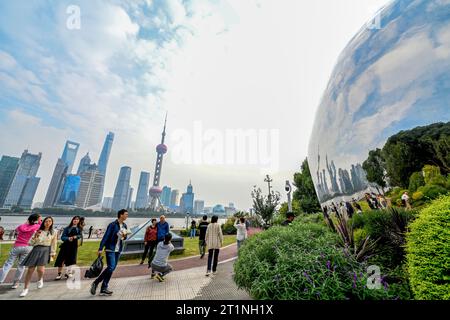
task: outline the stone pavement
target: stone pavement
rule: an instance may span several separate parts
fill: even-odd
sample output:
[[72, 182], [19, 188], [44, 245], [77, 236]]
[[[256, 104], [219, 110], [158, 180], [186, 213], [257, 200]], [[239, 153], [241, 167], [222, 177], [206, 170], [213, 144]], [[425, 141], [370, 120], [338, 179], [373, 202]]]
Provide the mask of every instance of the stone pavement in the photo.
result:
[[22, 299], [27, 300], [136, 300], [189, 300], [193, 299], [200, 300], [248, 300], [252, 298], [244, 291], [237, 288], [232, 278], [233, 274], [233, 265], [235, 260], [234, 258], [227, 261], [220, 262], [218, 268], [218, 272], [215, 276], [205, 277], [205, 266], [175, 271], [166, 276], [166, 281], [161, 283], [154, 279], [151, 279], [149, 275], [143, 276], [115, 278], [111, 279], [110, 288], [114, 293], [111, 297], [99, 296], [100, 295], [92, 296], [88, 291], [93, 280], [83, 280], [78, 283], [72, 283], [64, 281], [50, 281], [44, 283], [44, 288], [37, 290], [35, 281], [30, 284], [30, 290], [28, 296], [24, 298], [19, 297], [23, 284], [17, 289], [10, 289], [10, 284], [6, 284], [0, 285], [0, 300]]

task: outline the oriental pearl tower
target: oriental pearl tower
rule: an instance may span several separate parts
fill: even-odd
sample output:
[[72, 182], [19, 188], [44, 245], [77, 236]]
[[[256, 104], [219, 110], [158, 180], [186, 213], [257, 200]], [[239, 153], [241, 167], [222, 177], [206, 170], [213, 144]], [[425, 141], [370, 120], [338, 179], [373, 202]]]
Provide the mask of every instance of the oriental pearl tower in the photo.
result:
[[163, 156], [167, 153], [168, 149], [164, 142], [166, 133], [167, 113], [166, 114], [164, 128], [162, 133], [162, 137], [161, 142], [156, 148], [157, 156], [153, 184], [149, 191], [150, 201], [150, 210], [156, 211], [157, 207], [162, 207], [161, 196], [162, 190], [159, 185], [160, 185], [160, 179], [163, 161]]

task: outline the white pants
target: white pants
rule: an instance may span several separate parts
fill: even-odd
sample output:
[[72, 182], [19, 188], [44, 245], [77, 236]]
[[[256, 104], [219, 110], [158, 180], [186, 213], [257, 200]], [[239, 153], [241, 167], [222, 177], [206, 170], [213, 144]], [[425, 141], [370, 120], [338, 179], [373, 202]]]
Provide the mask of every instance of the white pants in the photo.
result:
[[4, 265], [2, 269], [0, 269], [0, 283], [4, 282], [10, 270], [13, 266], [17, 258], [18, 261], [17, 268], [15, 273], [14, 282], [19, 282], [22, 277], [26, 267], [21, 265], [21, 264], [28, 254], [31, 252], [32, 248], [31, 246], [22, 246], [20, 247], [13, 247], [10, 252], [9, 256]]

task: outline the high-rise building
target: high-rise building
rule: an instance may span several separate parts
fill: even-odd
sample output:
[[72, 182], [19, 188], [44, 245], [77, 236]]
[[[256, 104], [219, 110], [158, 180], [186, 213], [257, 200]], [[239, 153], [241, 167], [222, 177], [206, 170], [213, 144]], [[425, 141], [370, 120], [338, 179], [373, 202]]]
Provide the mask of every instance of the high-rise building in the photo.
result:
[[54, 206], [58, 200], [63, 188], [64, 184], [65, 176], [66, 176], [68, 167], [64, 161], [60, 157], [57, 161], [47, 192], [43, 205], [44, 208], [50, 208]]
[[5, 199], [7, 195], [13, 180], [19, 165], [19, 158], [15, 157], [6, 156], [2, 156], [0, 163], [0, 208], [2, 208], [4, 204]]
[[112, 205], [112, 209], [115, 211], [126, 208], [127, 206], [127, 202], [129, 193], [131, 173], [131, 168], [126, 166], [120, 169], [118, 180], [115, 188]]
[[201, 214], [203, 212], [204, 208], [204, 201], [202, 200], [195, 200], [194, 203], [194, 214]]
[[36, 155], [28, 153], [28, 150], [25, 150], [20, 158], [16, 172], [5, 199], [3, 207], [10, 210], [13, 206], [18, 206], [25, 209], [31, 208], [32, 203], [40, 178], [37, 178], [36, 175], [40, 165], [40, 161], [42, 153]]
[[67, 174], [71, 174], [72, 170], [75, 160], [80, 144], [72, 141], [67, 140], [65, 146], [61, 159], [64, 161], [68, 168], [67, 169]]
[[88, 170], [91, 164], [91, 160], [89, 156], [89, 151], [80, 161], [79, 166], [76, 174], [80, 176], [84, 171]]
[[161, 199], [163, 205], [167, 207], [171, 206], [170, 205], [171, 195], [171, 188], [167, 186], [164, 186], [162, 190]]
[[70, 174], [65, 177], [63, 189], [60, 196], [58, 203], [59, 205], [70, 206], [75, 206], [79, 191], [81, 183], [81, 177], [79, 176]]
[[102, 209], [107, 210], [111, 210], [112, 208], [112, 204], [113, 198], [111, 197], [104, 197], [103, 200], [102, 205]]
[[140, 175], [139, 183], [136, 196], [135, 207], [136, 210], [142, 209], [146, 209], [148, 207], [149, 201], [149, 196], [148, 194], [150, 177], [150, 173], [146, 172], [141, 172]]
[[180, 202], [181, 212], [184, 213], [193, 213], [194, 205], [194, 197], [193, 188], [191, 183], [191, 181], [187, 187], [187, 192], [182, 195]]
[[80, 185], [78, 195], [76, 199], [76, 206], [81, 208], [85, 208], [93, 206], [99, 204], [101, 201], [100, 194], [103, 184], [104, 180], [104, 176], [98, 169], [97, 165], [92, 164], [85, 170], [81, 172], [80, 179]]
[[174, 207], [179, 205], [179, 190], [174, 189], [174, 190], [171, 191], [170, 206], [170, 207]]
[[161, 197], [162, 189], [159, 187], [162, 168], [164, 154], [166, 154], [168, 150], [167, 146], [164, 143], [166, 133], [167, 113], [166, 115], [163, 132], [162, 133], [161, 143], [156, 147], [157, 154], [157, 158], [155, 168], [153, 185], [149, 191], [150, 199], [150, 209], [155, 211], [157, 207], [162, 205], [161, 201]]
[[[106, 175], [107, 167], [112, 147], [114, 139], [114, 133], [110, 132], [109, 132], [105, 140], [99, 159], [98, 164], [98, 171], [104, 175], [104, 179], [106, 179]], [[103, 196], [104, 186], [103, 184], [101, 191], [101, 199]]]
[[132, 195], [133, 197], [134, 188], [130, 186], [129, 186], [127, 198], [127, 202], [126, 209], [131, 209]]

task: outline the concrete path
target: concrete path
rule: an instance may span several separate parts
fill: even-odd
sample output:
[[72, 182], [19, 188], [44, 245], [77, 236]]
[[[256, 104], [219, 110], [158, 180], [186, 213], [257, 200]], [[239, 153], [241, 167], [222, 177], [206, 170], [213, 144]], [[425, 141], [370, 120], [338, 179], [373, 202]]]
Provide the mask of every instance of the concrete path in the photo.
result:
[[27, 297], [23, 298], [18, 297], [24, 285], [22, 283], [19, 289], [10, 289], [10, 284], [6, 284], [0, 285], [0, 300], [10, 300], [14, 299], [33, 300], [143, 300], [189, 300], [193, 299], [200, 300], [248, 300], [252, 298], [244, 291], [237, 288], [232, 278], [233, 274], [233, 267], [234, 259], [221, 262], [218, 267], [218, 272], [215, 276], [205, 277], [205, 267], [197, 267], [175, 271], [166, 276], [166, 281], [161, 283], [156, 280], [151, 279], [149, 275], [144, 276], [113, 278], [110, 283], [109, 288], [115, 293], [110, 297], [106, 297], [97, 295], [93, 297], [88, 291], [93, 280], [83, 280], [78, 282], [66, 281], [52, 281], [44, 283], [44, 288], [38, 290], [35, 283], [30, 284], [30, 291]]

